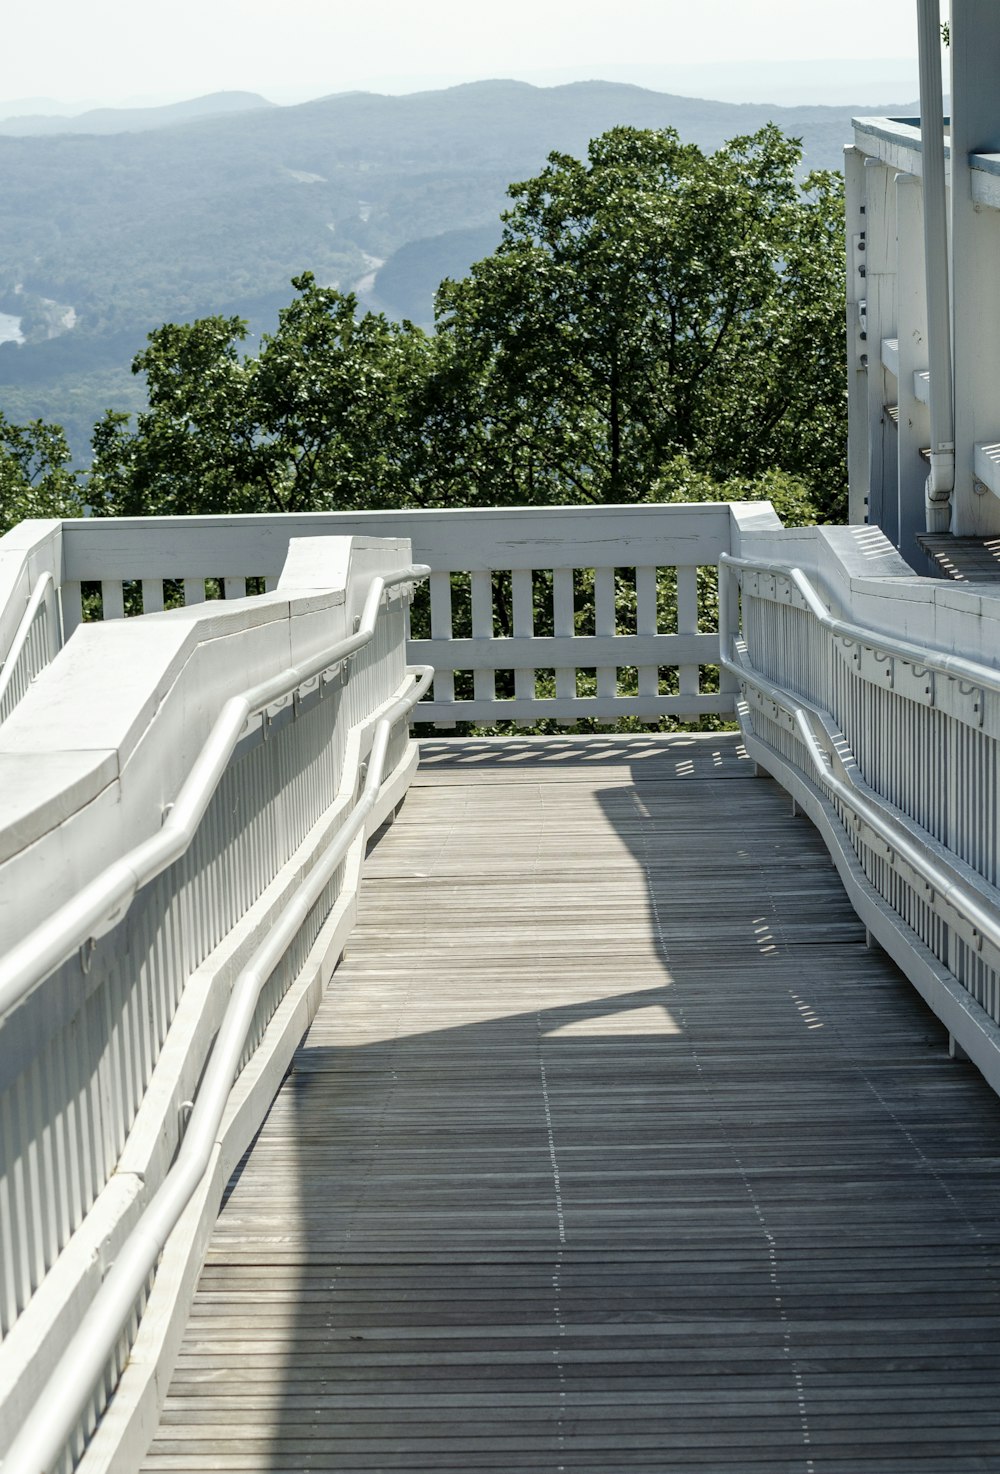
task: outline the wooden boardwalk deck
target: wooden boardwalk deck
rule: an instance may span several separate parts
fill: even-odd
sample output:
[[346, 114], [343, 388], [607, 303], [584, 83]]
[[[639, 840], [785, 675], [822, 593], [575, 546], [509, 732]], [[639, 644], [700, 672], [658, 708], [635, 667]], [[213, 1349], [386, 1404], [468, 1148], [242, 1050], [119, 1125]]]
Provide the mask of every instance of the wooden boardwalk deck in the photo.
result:
[[369, 861], [361, 926], [220, 1217], [148, 1470], [478, 1471], [619, 1474], [647, 1471], [951, 1474], [1000, 1468], [1000, 1104], [970, 1066], [948, 1060], [944, 1033], [883, 955], [869, 950], [817, 835], [728, 736], [429, 743], [416, 787]]

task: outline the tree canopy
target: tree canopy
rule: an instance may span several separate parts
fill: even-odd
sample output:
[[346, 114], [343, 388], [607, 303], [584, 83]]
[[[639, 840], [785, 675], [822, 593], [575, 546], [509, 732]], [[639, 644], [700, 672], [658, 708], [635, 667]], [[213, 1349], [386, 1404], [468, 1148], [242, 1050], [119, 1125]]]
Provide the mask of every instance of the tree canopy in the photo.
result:
[[665, 464], [681, 452], [717, 479], [757, 476], [776, 467], [803, 476], [832, 512], [843, 495], [846, 410], [842, 294], [842, 208], [839, 177], [823, 173], [796, 184], [799, 148], [771, 125], [708, 156], [673, 133], [618, 128], [591, 142], [586, 162], [554, 153], [540, 176], [512, 187], [502, 243], [462, 283], [444, 283], [439, 294], [439, 331], [449, 337], [466, 397], [460, 437], [476, 450], [467, 458], [487, 500], [514, 486], [518, 500], [643, 500]]
[[255, 356], [245, 352], [246, 324], [238, 317], [209, 317], [156, 329], [132, 366], [147, 382], [148, 408], [135, 418], [110, 411], [95, 429], [87, 500], [97, 514], [281, 511], [367, 507], [630, 502], [680, 496], [682, 486], [715, 487], [720, 497], [777, 485], [801, 515], [842, 516], [845, 484], [846, 398], [844, 368], [842, 202], [839, 176], [823, 173], [798, 182], [799, 146], [769, 125], [708, 155], [670, 130], [614, 129], [591, 142], [585, 160], [554, 152], [539, 176], [511, 186], [501, 243], [463, 279], [441, 284], [434, 333], [359, 309], [356, 300], [304, 273], [292, 281], [297, 294]]
[[0, 535], [28, 518], [69, 517], [79, 515], [82, 509], [78, 478], [69, 470], [70, 452], [61, 428], [37, 420], [25, 425], [12, 424], [0, 412]]
[[318, 286], [310, 272], [292, 280], [299, 297], [280, 312], [277, 333], [264, 337], [257, 357], [240, 353], [247, 326], [240, 318], [209, 317], [184, 325], [166, 324], [149, 335], [149, 346], [134, 360], [133, 371], [147, 377], [149, 408], [131, 429], [128, 416], [110, 411], [96, 428], [89, 495], [95, 512], [137, 515], [256, 511], [291, 512], [325, 507], [397, 505], [406, 500], [414, 451], [411, 408], [432, 347], [425, 333], [368, 312], [359, 316], [355, 297]]

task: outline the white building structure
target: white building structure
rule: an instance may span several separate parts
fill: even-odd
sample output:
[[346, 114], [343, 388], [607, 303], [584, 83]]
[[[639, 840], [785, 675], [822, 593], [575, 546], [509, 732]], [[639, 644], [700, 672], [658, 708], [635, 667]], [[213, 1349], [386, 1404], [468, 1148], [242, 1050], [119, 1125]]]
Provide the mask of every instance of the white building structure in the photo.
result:
[[[922, 118], [858, 118], [854, 143], [845, 156], [848, 257], [848, 340], [850, 427], [850, 520], [877, 524], [920, 572], [927, 566], [916, 538], [925, 532], [983, 539], [1000, 535], [1000, 135], [1000, 9], [989, 0], [954, 0], [950, 22], [951, 117], [941, 119], [939, 12], [936, 0], [920, 0]], [[937, 486], [931, 497], [926, 488], [932, 474]]]

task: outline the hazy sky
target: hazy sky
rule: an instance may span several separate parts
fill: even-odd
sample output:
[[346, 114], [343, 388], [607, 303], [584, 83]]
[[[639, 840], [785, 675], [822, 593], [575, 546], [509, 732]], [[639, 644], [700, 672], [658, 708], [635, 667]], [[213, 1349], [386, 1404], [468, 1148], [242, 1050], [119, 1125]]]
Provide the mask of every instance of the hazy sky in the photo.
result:
[[403, 90], [500, 75], [542, 81], [630, 74], [649, 85], [654, 71], [710, 62], [755, 64], [814, 58], [908, 58], [916, 56], [915, 0], [501, 0], [269, 0], [28, 0], [5, 6], [0, 72], [0, 101], [31, 97], [112, 102], [177, 99], [222, 89], [249, 89], [281, 101], [356, 88]]

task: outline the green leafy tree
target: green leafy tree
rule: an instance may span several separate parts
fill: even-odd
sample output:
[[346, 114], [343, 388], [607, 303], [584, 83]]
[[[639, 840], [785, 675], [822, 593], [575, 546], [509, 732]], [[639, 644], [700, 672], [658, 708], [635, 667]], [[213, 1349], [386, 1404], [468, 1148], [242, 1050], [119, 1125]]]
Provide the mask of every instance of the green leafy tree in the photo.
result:
[[438, 296], [439, 332], [449, 338], [465, 399], [455, 402], [454, 429], [463, 463], [476, 480], [475, 500], [619, 502], [645, 499], [663, 467], [681, 452], [717, 479], [754, 477], [775, 466], [806, 478], [824, 510], [835, 514], [843, 497], [846, 408], [842, 312], [843, 278], [842, 211], [839, 176], [815, 173], [800, 187], [795, 178], [800, 148], [771, 125], [708, 156], [673, 132], [617, 128], [590, 143], [587, 162], [554, 153], [539, 177], [513, 186], [501, 246], [462, 282], [445, 282]]
[[358, 310], [355, 298], [318, 285], [309, 273], [294, 280], [298, 294], [255, 357], [244, 354], [245, 326], [240, 319], [216, 317], [158, 328], [132, 366], [149, 384], [149, 408], [136, 423], [112, 413], [96, 428], [90, 498], [96, 511], [132, 513], [642, 501], [668, 483], [680, 456], [725, 498], [730, 480], [744, 485], [776, 470], [794, 478], [823, 517], [843, 511], [846, 410], [843, 316], [842, 203], [838, 178], [825, 173], [797, 182], [800, 148], [771, 125], [708, 156], [670, 130], [614, 129], [591, 143], [586, 161], [555, 153], [537, 178], [513, 186], [500, 247], [462, 280], [441, 285], [435, 334]]
[[110, 411], [94, 430], [90, 496], [96, 513], [123, 515], [264, 511], [287, 512], [341, 507], [394, 506], [412, 500], [425, 451], [413, 418], [434, 351], [425, 333], [409, 324], [397, 325], [374, 313], [358, 314], [355, 297], [318, 286], [309, 272], [292, 281], [299, 295], [280, 313], [277, 333], [265, 337], [257, 357], [242, 353], [247, 325], [239, 318], [208, 317], [185, 325], [167, 324], [149, 335], [149, 346], [135, 358], [132, 371], [147, 378], [149, 405], [133, 429], [129, 417]]
[[83, 511], [78, 478], [69, 468], [71, 456], [61, 427], [38, 420], [22, 425], [12, 423], [0, 412], [0, 533], [4, 533], [21, 521], [29, 518], [72, 517], [81, 515]]

